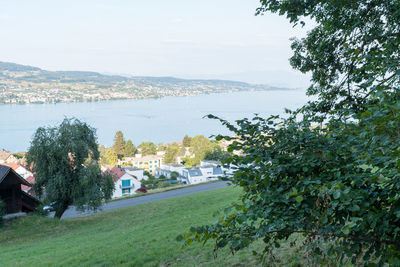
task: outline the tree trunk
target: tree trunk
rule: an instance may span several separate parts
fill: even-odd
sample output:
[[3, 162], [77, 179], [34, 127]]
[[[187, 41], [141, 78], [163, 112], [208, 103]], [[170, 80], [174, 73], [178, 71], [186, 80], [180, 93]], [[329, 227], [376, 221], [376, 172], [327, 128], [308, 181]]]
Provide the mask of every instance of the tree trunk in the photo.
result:
[[67, 209], [69, 205], [67, 204], [63, 204], [58, 210], [57, 208], [54, 216], [54, 218], [62, 219], [61, 218], [62, 216]]

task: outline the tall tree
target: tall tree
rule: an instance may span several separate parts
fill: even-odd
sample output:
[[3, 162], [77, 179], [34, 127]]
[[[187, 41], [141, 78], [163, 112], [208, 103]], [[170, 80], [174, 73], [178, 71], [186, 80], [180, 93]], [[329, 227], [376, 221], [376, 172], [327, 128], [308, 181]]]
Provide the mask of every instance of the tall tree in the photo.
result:
[[123, 131], [117, 131], [114, 138], [114, 143], [113, 147], [114, 151], [117, 155], [120, 160], [124, 155], [125, 143], [125, 141], [124, 136], [122, 132]]
[[194, 158], [190, 158], [190, 159], [186, 158], [185, 161], [186, 161], [186, 165], [191, 166], [197, 165], [204, 159], [206, 154], [214, 149], [217, 145], [213, 143], [207, 138], [202, 135], [197, 135], [192, 138], [190, 144], [190, 151], [194, 156]]
[[77, 119], [66, 119], [57, 127], [51, 127], [47, 128], [41, 127], [36, 130], [27, 154], [27, 162], [34, 172], [36, 181], [33, 187], [36, 193], [40, 198], [45, 192], [45, 196], [52, 202], [56, 202], [55, 207], [55, 217], [60, 218], [68, 207], [70, 205], [75, 205], [79, 210], [88, 209], [95, 209], [101, 205], [103, 199], [110, 199], [114, 187], [111, 176], [102, 174], [98, 164], [99, 156], [98, 146], [96, 142], [95, 130], [86, 124]]
[[183, 146], [185, 147], [189, 147], [191, 146], [191, 142], [192, 138], [187, 135], [185, 135], [182, 141]]
[[118, 161], [118, 157], [113, 148], [108, 148], [106, 149], [105, 158], [107, 162], [107, 164], [116, 165], [117, 165]]
[[127, 140], [124, 146], [124, 156], [127, 157], [132, 157], [134, 156], [136, 152], [136, 148], [133, 144], [131, 140]]
[[141, 150], [141, 154], [144, 156], [149, 155], [155, 155], [157, 152], [157, 148], [155, 144], [151, 142], [142, 142], [139, 146]]
[[98, 148], [100, 155], [100, 164], [109, 164], [106, 157], [106, 149], [104, 145], [99, 145]]
[[174, 143], [168, 146], [164, 156], [163, 162], [166, 163], [173, 163], [176, 161], [176, 157], [177, 157], [180, 151], [180, 148], [178, 144], [176, 143]]
[[312, 72], [311, 84], [306, 93], [316, 96], [314, 100], [294, 112], [289, 111], [289, 118], [280, 120], [278, 116], [238, 120], [235, 124], [219, 119], [236, 137], [218, 136], [217, 139], [233, 140], [228, 151], [242, 151], [244, 156], [233, 156], [227, 161], [239, 167], [230, 182], [243, 188], [242, 202], [232, 206], [216, 224], [194, 228], [184, 236], [185, 241], [215, 239], [215, 249], [227, 246], [234, 252], [246, 247], [260, 237], [265, 243], [265, 255], [282, 240], [286, 240], [294, 233], [301, 233], [305, 236], [302, 249], [312, 251], [312, 264], [353, 265], [400, 266], [399, 218], [400, 210], [400, 129], [400, 1], [378, 0], [321, 1], [290, 1], [262, 0], [258, 14], [270, 11], [285, 15], [294, 24], [304, 24], [303, 17], [311, 18], [316, 26], [301, 40], [294, 40], [292, 44], [294, 54], [290, 61], [293, 67], [303, 72]]

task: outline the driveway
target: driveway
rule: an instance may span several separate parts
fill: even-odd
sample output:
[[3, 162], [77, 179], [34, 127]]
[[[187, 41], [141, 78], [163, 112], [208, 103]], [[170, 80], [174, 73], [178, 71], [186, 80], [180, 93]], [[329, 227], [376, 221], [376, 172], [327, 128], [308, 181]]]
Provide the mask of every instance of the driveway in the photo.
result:
[[81, 212], [76, 210], [75, 207], [71, 206], [66, 210], [62, 217], [63, 218], [69, 218], [88, 215], [93, 213], [133, 206], [146, 203], [189, 195], [212, 190], [225, 187], [227, 186], [227, 182], [223, 181], [211, 183], [188, 187], [164, 192], [151, 194], [139, 197], [130, 198], [116, 201], [109, 202], [104, 204], [96, 211], [87, 211]]

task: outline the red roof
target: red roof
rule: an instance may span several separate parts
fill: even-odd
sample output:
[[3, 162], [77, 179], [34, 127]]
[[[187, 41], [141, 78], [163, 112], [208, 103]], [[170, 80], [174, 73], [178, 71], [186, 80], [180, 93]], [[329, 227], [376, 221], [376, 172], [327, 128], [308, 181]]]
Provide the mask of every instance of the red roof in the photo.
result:
[[[33, 185], [35, 182], [35, 178], [32, 176], [30, 176], [25, 179], [28, 182]], [[31, 188], [31, 187], [25, 185], [21, 185], [21, 190], [28, 192]]]
[[13, 163], [3, 163], [1, 164], [9, 167], [13, 169], [14, 171], [20, 167], [22, 167], [20, 165]]
[[113, 177], [113, 181], [115, 182], [121, 178], [126, 172], [120, 168], [116, 166], [111, 169], [106, 170], [105, 173], [111, 174]]

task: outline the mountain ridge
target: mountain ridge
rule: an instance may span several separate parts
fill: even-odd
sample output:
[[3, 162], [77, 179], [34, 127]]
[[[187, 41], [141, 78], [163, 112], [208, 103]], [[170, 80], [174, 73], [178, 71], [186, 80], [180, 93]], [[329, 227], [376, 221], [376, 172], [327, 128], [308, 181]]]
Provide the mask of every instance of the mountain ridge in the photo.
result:
[[169, 76], [164, 77], [146, 76], [136, 76], [126, 77], [118, 75], [110, 75], [97, 72], [87, 71], [50, 71], [32, 66], [0, 61], [0, 104], [15, 103], [22, 104], [31, 103], [82, 102], [119, 99], [133, 99], [156, 98], [171, 96], [192, 96], [202, 94], [235, 92], [240, 91], [281, 90], [291, 90], [287, 88], [273, 87], [263, 84], [252, 84], [239, 81], [212, 79], [186, 79]]

